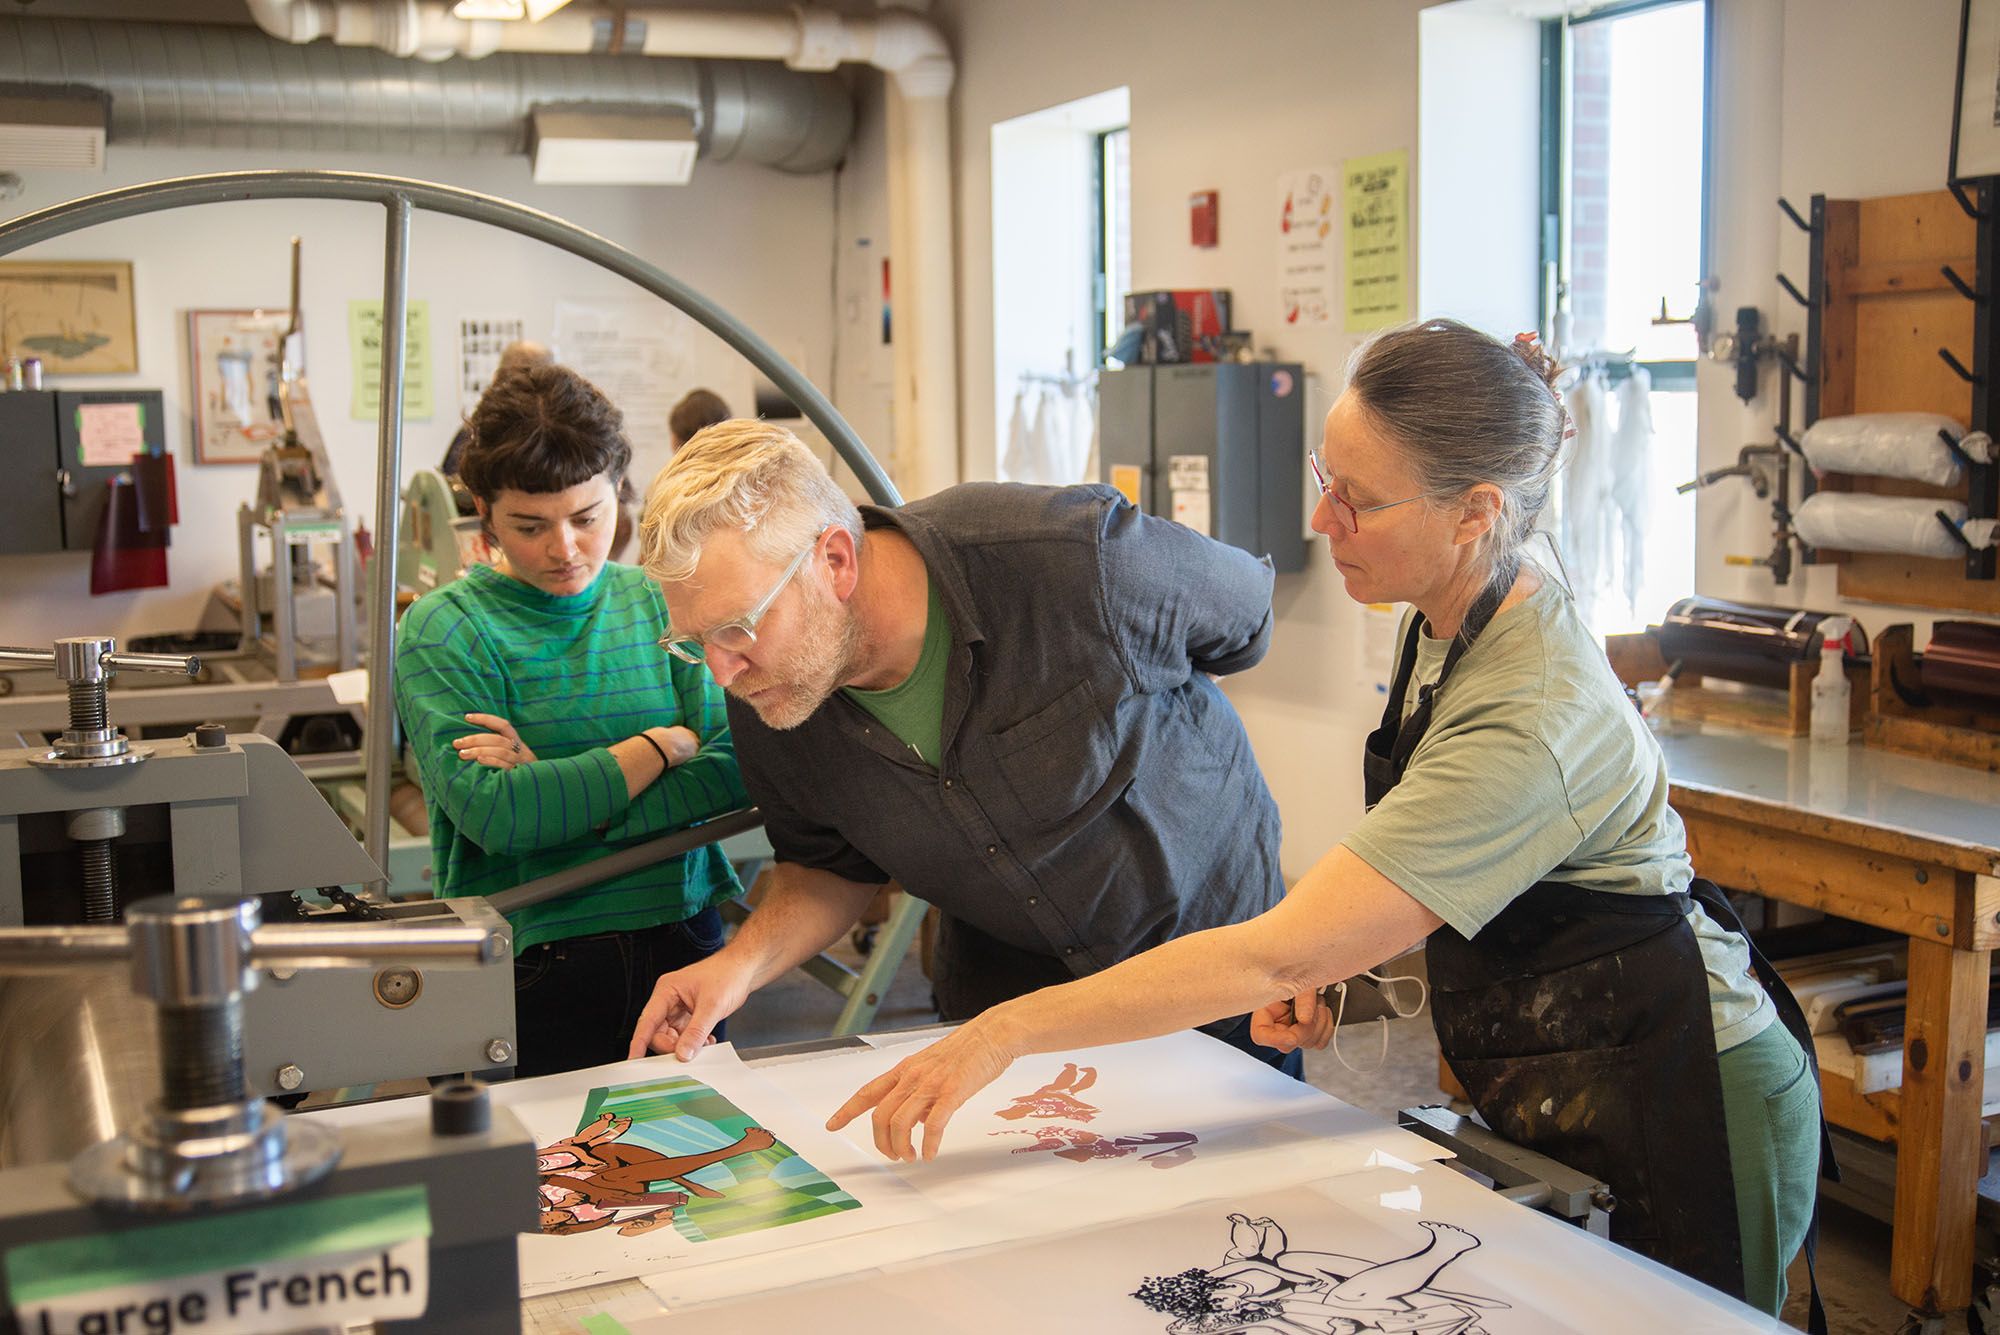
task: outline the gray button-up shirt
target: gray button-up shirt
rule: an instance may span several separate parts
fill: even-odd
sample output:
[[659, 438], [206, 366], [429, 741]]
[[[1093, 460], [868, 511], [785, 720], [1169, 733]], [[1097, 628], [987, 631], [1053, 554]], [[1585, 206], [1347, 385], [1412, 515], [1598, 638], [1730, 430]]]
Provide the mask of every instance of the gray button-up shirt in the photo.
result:
[[1272, 572], [1262, 560], [1134, 508], [1108, 486], [1052, 487], [966, 483], [896, 509], [862, 507], [867, 526], [898, 528], [921, 553], [951, 624], [939, 767], [933, 768], [841, 692], [797, 728], [777, 733], [732, 696], [728, 712], [745, 786], [763, 811], [776, 857], [870, 884], [894, 878], [911, 892], [1003, 943], [1060, 961], [1079, 977], [1181, 934], [1244, 920], [1272, 906], [1282, 894], [1279, 816], [1236, 712], [1208, 676], [1250, 668], [1265, 654], [1272, 626]]

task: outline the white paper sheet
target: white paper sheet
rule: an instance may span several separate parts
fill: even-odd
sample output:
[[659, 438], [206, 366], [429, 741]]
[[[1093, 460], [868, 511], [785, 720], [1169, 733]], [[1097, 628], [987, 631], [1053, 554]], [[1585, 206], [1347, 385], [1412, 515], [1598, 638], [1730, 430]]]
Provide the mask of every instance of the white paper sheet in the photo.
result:
[[[1291, 1144], [1313, 1164], [1285, 1179], [1296, 1181], [1353, 1170], [1384, 1152], [1412, 1162], [1444, 1157], [1433, 1143], [1392, 1127], [1199, 1032], [1186, 1031], [1143, 1042], [1023, 1058], [953, 1115], [936, 1161], [891, 1166], [927, 1198], [952, 1212], [1101, 1175], [1104, 1186], [1134, 1200], [1185, 1201], [1193, 1183], [1246, 1152], [1266, 1153], [1274, 1142]], [[766, 1067], [760, 1073], [822, 1122], [864, 1084], [935, 1040], [927, 1039]], [[866, 1116], [838, 1133], [858, 1149], [879, 1159]]]
[[[590, 1226], [587, 1231], [522, 1236], [520, 1256], [522, 1296], [628, 1277], [693, 1262], [743, 1257], [926, 1219], [935, 1211], [885, 1167], [834, 1135], [739, 1059], [726, 1043], [707, 1049], [690, 1064], [657, 1057], [493, 1086], [494, 1102], [513, 1111], [544, 1150], [578, 1134], [585, 1111], [596, 1112], [592, 1091], [615, 1091], [608, 1111], [630, 1115], [626, 1128], [607, 1121], [599, 1138], [556, 1159], [544, 1156], [541, 1201], [546, 1226]], [[744, 1131], [745, 1151], [705, 1166], [665, 1162], [683, 1156], [700, 1157], [732, 1142], [699, 1116], [703, 1108], [683, 1105], [684, 1080], [699, 1081], [794, 1155], [767, 1170], [754, 1156], [773, 1147]], [[424, 1115], [422, 1101], [411, 1099], [303, 1114], [338, 1125], [353, 1126]], [[619, 1168], [649, 1196], [683, 1196], [681, 1204], [657, 1199], [625, 1204], [596, 1197], [595, 1179]], [[802, 1192], [823, 1198], [827, 1212], [778, 1225], [767, 1222], [761, 1201], [776, 1197], [795, 1210]], [[645, 1100], [682, 1111], [673, 1118], [647, 1116]], [[689, 1183], [722, 1193], [710, 1199]]]
[[1428, 1335], [1559, 1335], [1563, 1332], [1747, 1332], [1783, 1330], [1776, 1321], [1571, 1226], [1504, 1200], [1440, 1164], [1371, 1170], [1308, 1186], [1233, 1197], [1152, 1217], [934, 1261], [851, 1274], [840, 1280], [628, 1323], [633, 1335], [669, 1330], [675, 1335], [736, 1335], [745, 1330], [812, 1330], [815, 1335], [876, 1335], [886, 1329], [953, 1334], [1041, 1329], [1217, 1335], [1292, 1331], [1424, 1333]]
[[[1145, 1042], [1023, 1059], [954, 1117], [937, 1161], [889, 1167], [944, 1213], [933, 1221], [785, 1252], [785, 1282], [803, 1282], [962, 1249], [1006, 1243], [1250, 1191], [1270, 1190], [1385, 1164], [1404, 1165], [1445, 1157], [1440, 1147], [1288, 1077], [1216, 1040], [1185, 1032]], [[757, 1071], [798, 1102], [807, 1114], [824, 1119], [864, 1083], [936, 1038], [933, 1032], [914, 1042], [761, 1065]], [[670, 1307], [720, 1300], [770, 1288], [773, 1276], [759, 1264], [722, 1261], [646, 1277], [645, 1283]], [[1057, 1158], [1053, 1150], [1014, 1154], [1053, 1126], [1087, 1132], [1109, 1140], [1187, 1130], [1197, 1137], [1190, 1156], [1173, 1161], [1172, 1143], [1138, 1145], [1117, 1157]], [[1013, 1097], [1065, 1082], [1070, 1098], [1095, 1110], [1089, 1121], [999, 1115], [1017, 1106]], [[840, 1133], [859, 1152], [880, 1162], [866, 1123], [858, 1122]], [[1096, 1070], [1095, 1080], [1079, 1089], [1080, 1074], [1064, 1079], [1065, 1068]], [[1060, 1091], [1040, 1098], [1049, 1112], [1062, 1106]]]

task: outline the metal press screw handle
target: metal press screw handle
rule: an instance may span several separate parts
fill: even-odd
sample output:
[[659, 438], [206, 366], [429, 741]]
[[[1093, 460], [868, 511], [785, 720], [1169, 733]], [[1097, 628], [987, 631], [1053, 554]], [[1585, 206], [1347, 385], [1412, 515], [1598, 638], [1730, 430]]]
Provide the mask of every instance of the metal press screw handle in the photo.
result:
[[201, 671], [200, 656], [118, 652], [104, 654], [100, 660], [107, 669], [173, 673], [194, 677]]
[[[490, 962], [505, 958], [509, 948], [505, 935], [470, 926], [410, 928], [387, 922], [336, 925], [272, 924], [252, 929], [245, 963], [252, 969], [358, 967], [391, 962], [411, 963]], [[68, 926], [0, 929], [0, 972], [43, 972], [132, 959], [133, 952], [128, 926]]]
[[108, 637], [70, 637], [57, 640], [51, 651], [0, 647], [0, 665], [48, 666], [66, 683], [69, 700], [69, 725], [47, 763], [119, 764], [145, 759], [145, 751], [134, 752], [110, 722], [106, 691], [108, 680], [118, 670], [166, 672], [195, 676], [200, 670], [200, 658], [193, 656], [115, 652], [115, 641]]
[[54, 650], [37, 650], [14, 647], [0, 647], [0, 666], [48, 667], [54, 669], [62, 680], [73, 683], [100, 681], [119, 670], [170, 672], [192, 677], [200, 672], [199, 656], [117, 652], [112, 638], [72, 637], [57, 641]]

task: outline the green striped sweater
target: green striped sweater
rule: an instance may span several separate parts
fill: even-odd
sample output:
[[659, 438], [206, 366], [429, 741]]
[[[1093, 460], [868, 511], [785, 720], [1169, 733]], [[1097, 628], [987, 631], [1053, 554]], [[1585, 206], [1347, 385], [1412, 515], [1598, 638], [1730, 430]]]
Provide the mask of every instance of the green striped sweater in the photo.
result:
[[[440, 897], [493, 893], [746, 805], [720, 690], [704, 667], [683, 663], [656, 646], [667, 615], [658, 588], [637, 568], [608, 563], [589, 589], [556, 597], [483, 565], [418, 600], [401, 619], [396, 644], [396, 705], [422, 780], [430, 819], [436, 892]], [[718, 847], [709, 846], [512, 915], [516, 952], [531, 945], [614, 930], [634, 930], [688, 918], [740, 890], [733, 871]], [[703, 741], [699, 753], [631, 798], [610, 745], [654, 725], [690, 727]], [[483, 729], [464, 720], [473, 711], [508, 719], [538, 759], [507, 772], [459, 759], [450, 743]]]

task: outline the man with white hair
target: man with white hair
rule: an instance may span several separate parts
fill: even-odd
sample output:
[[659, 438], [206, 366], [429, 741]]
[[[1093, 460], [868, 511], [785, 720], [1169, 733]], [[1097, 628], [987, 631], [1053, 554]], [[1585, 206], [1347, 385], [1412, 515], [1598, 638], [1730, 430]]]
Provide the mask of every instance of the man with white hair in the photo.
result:
[[[725, 692], [742, 779], [763, 813], [777, 862], [768, 895], [723, 951], [660, 978], [631, 1040], [630, 1055], [673, 1050], [687, 1060], [750, 993], [841, 938], [891, 877], [943, 913], [934, 984], [943, 1018], [961, 1021], [1011, 997], [1094, 972], [1173, 937], [1254, 917], [1282, 897], [1278, 814], [1237, 715], [1211, 678], [1258, 663], [1271, 636], [1271, 569], [1258, 558], [1137, 510], [1110, 488], [964, 484], [896, 508], [854, 505], [792, 433], [770, 423], [735, 419], [698, 432], [652, 482], [641, 522], [641, 564], [661, 584], [670, 617], [666, 651], [707, 665]], [[1252, 1044], [1243, 1018], [1217, 1022], [1212, 1032], [1296, 1073], [1298, 1060]]]

